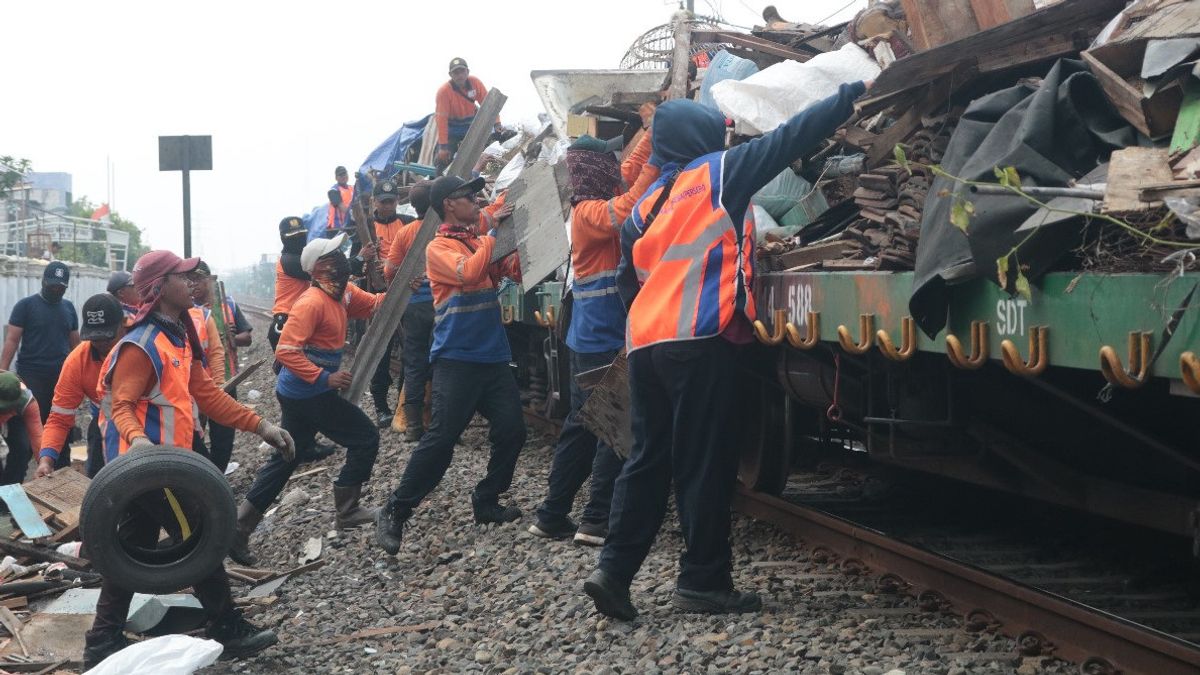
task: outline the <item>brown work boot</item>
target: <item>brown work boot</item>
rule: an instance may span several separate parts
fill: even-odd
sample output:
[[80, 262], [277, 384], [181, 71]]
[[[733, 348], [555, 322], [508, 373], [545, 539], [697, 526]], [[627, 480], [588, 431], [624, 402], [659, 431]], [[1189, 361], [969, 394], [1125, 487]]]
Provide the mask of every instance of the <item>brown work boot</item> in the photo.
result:
[[374, 522], [375, 516], [375, 510], [362, 508], [359, 504], [362, 486], [343, 487], [334, 485], [333, 489], [336, 517], [336, 526], [338, 530], [354, 528]]
[[263, 514], [249, 501], [243, 501], [239, 506], [237, 517], [237, 525], [234, 540], [228, 553], [229, 558], [240, 565], [251, 567], [255, 565], [257, 561], [256, 557], [252, 554], [249, 548], [249, 538], [263, 518]]

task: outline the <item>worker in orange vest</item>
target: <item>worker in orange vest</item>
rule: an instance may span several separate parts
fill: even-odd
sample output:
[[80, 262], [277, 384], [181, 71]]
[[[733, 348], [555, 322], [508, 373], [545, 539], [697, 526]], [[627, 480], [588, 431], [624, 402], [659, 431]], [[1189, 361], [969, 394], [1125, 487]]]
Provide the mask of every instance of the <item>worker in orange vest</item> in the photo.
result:
[[349, 178], [347, 169], [342, 165], [335, 168], [335, 183], [328, 192], [330, 203], [327, 220], [326, 238], [330, 237], [349, 226], [351, 220], [350, 213], [355, 195], [354, 188], [348, 184]]
[[629, 361], [633, 446], [615, 485], [608, 534], [596, 570], [583, 584], [601, 614], [628, 621], [637, 616], [628, 591], [661, 526], [673, 483], [685, 545], [672, 604], [681, 611], [715, 613], [758, 611], [762, 604], [758, 594], [735, 590], [731, 573], [730, 510], [737, 470], [740, 411], [736, 388], [738, 346], [753, 341], [755, 238], [751, 196], [844, 123], [867, 86], [864, 82], [843, 84], [835, 95], [815, 104], [766, 135], [725, 151], [726, 121], [717, 111], [686, 99], [667, 101], [655, 111], [652, 164], [662, 170], [622, 228], [618, 288], [629, 310], [626, 344]]
[[[255, 433], [283, 454], [294, 455], [294, 443], [287, 432], [244, 407], [216, 387], [205, 368], [203, 351], [191, 317], [193, 277], [200, 258], [181, 259], [170, 251], [156, 250], [143, 255], [134, 266], [133, 279], [142, 301], [132, 326], [108, 355], [101, 368], [98, 393], [101, 398], [100, 427], [104, 439], [106, 462], [140, 448], [162, 445], [190, 448], [199, 411], [228, 426]], [[192, 586], [208, 617], [207, 636], [223, 644], [225, 656], [247, 656], [277, 643], [275, 633], [252, 626], [233, 605], [228, 578], [222, 567], [208, 578]], [[87, 670], [128, 644], [123, 631], [133, 593], [106, 578], [102, 585], [93, 625], [86, 637], [84, 666]], [[155, 514], [172, 513], [163, 493], [151, 492], [138, 498], [138, 507], [122, 527], [135, 545], [154, 546], [163, 525]]]
[[[455, 57], [449, 63], [449, 80], [438, 89], [435, 99], [435, 119], [437, 130], [437, 152], [434, 161], [440, 175], [450, 163], [473, 120], [479, 105], [485, 100], [488, 90], [478, 78], [471, 75], [467, 62], [463, 58]], [[495, 130], [499, 132], [502, 128], [498, 116], [494, 123]]]

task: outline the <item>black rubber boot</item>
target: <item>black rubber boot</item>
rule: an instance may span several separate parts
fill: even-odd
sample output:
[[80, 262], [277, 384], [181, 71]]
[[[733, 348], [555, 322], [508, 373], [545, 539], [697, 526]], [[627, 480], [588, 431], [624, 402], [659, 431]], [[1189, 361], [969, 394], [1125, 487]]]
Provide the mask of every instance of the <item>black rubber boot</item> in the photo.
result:
[[257, 559], [249, 549], [249, 538], [263, 518], [263, 514], [252, 504], [244, 500], [239, 506], [237, 517], [237, 524], [235, 537], [228, 554], [229, 558], [240, 565], [251, 567], [257, 563]]
[[403, 530], [407, 515], [399, 513], [399, 508], [389, 499], [388, 503], [376, 513], [375, 523], [376, 527], [376, 541], [378, 545], [391, 555], [395, 555], [400, 551], [403, 535]]
[[207, 628], [207, 636], [223, 645], [222, 659], [250, 656], [276, 644], [278, 639], [275, 633], [268, 629], [260, 629], [244, 619], [240, 610], [233, 609], [215, 621]]
[[620, 583], [601, 570], [596, 569], [584, 583], [584, 591], [593, 600], [598, 611], [607, 616], [624, 621], [633, 621], [637, 616], [637, 611], [631, 603], [628, 586]]
[[761, 610], [762, 604], [761, 598], [754, 592], [742, 592], [734, 590], [700, 591], [676, 588], [671, 602], [676, 609], [686, 612], [713, 614], [755, 612]]
[[109, 656], [125, 648], [130, 644], [122, 631], [114, 631], [97, 636], [91, 633], [87, 634], [83, 658], [83, 667], [84, 671], [90, 670], [98, 665]]
[[475, 522], [480, 524], [491, 523], [508, 523], [519, 519], [522, 514], [521, 510], [514, 505], [502, 506], [496, 501], [481, 501], [472, 496], [472, 503]]
[[362, 486], [342, 487], [335, 484], [333, 488], [333, 494], [336, 516], [335, 520], [337, 529], [341, 530], [356, 528], [374, 522], [376, 515], [375, 510], [361, 507], [359, 501], [361, 496]]

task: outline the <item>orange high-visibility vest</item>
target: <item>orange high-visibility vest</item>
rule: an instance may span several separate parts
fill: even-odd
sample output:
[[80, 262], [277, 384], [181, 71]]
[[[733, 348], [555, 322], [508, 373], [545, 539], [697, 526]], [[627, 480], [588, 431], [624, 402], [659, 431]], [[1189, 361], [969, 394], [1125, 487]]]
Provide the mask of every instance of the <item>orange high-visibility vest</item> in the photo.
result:
[[191, 450], [194, 432], [198, 423], [199, 411], [189, 391], [190, 374], [193, 358], [191, 348], [185, 336], [179, 343], [151, 321], [145, 321], [132, 329], [110, 352], [102, 365], [98, 391], [101, 398], [100, 412], [98, 421], [104, 441], [106, 459], [110, 460], [128, 451], [128, 444], [111, 420], [112, 406], [111, 378], [119, 353], [126, 344], [132, 344], [147, 354], [155, 372], [156, 380], [151, 390], [137, 401], [136, 417], [152, 443], [169, 445]]
[[680, 172], [667, 200], [649, 227], [645, 227], [645, 219], [663, 188], [660, 180], [639, 203], [632, 214], [635, 225], [644, 233], [634, 244], [632, 258], [641, 287], [630, 309], [627, 326], [627, 352], [662, 342], [707, 338], [721, 334], [740, 310], [750, 322], [756, 317], [752, 288], [754, 257], [754, 222], [749, 208], [740, 235], [721, 202], [720, 188], [723, 152], [707, 155], [693, 162]]
[[[352, 206], [352, 202], [354, 191], [351, 185], [343, 186], [335, 184], [335, 187], [341, 195], [341, 203], [349, 210]], [[337, 209], [330, 204], [327, 219], [327, 229], [333, 229], [343, 225], [337, 215]]]

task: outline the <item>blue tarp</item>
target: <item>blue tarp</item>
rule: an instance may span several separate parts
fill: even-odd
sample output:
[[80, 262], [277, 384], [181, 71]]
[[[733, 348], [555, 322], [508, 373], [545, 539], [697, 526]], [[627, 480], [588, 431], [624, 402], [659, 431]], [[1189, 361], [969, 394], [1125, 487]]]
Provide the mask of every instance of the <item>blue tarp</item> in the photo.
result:
[[307, 239], [310, 242], [317, 238], [327, 238], [327, 231], [329, 204], [325, 203], [316, 207], [308, 214], [301, 218], [308, 232]]
[[432, 115], [428, 115], [420, 120], [406, 123], [370, 153], [359, 169], [360, 173], [365, 174], [372, 169], [380, 172], [384, 178], [391, 178], [396, 171], [393, 166], [394, 162], [403, 161], [405, 154], [412, 145], [420, 141], [428, 122]]

